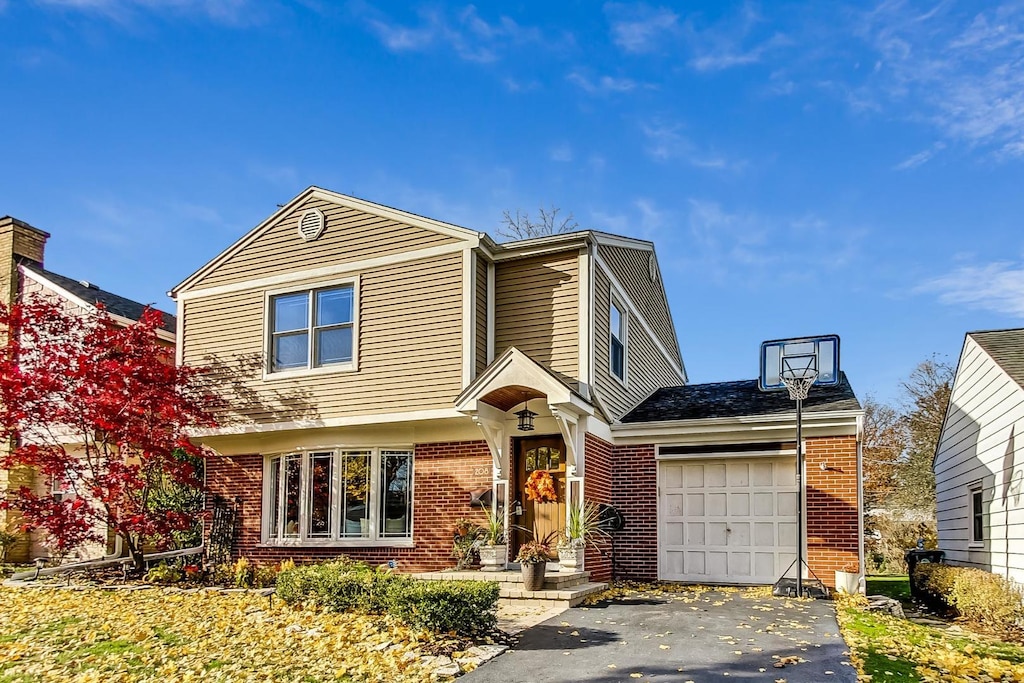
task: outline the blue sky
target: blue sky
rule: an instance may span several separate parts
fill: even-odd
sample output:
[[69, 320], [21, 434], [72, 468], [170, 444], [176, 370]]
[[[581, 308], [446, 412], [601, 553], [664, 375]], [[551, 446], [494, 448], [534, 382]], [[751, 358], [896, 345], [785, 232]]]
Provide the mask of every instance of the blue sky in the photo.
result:
[[756, 377], [758, 344], [764, 339], [825, 333], [841, 335], [844, 367], [859, 395], [895, 398], [900, 380], [933, 352], [955, 363], [965, 331], [1024, 325], [1024, 4], [966, 2], [798, 3], [391, 3], [258, 0], [0, 0], [0, 210], [51, 232], [46, 266], [143, 301], [169, 307], [165, 292], [308, 185], [317, 185], [493, 233], [505, 209], [559, 206], [585, 226], [655, 241], [692, 382]]

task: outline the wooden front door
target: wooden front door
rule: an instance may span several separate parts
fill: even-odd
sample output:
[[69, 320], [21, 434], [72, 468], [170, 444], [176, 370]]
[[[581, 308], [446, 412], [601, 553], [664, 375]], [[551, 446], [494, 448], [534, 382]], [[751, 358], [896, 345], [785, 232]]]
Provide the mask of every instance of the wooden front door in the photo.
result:
[[[566, 458], [564, 442], [561, 435], [515, 438], [511, 500], [520, 502], [523, 514], [512, 517], [511, 522], [513, 526], [511, 556], [514, 560], [521, 544], [530, 539], [547, 540], [554, 546], [558, 532], [564, 528], [566, 512]], [[528, 500], [525, 490], [526, 483], [532, 472], [545, 469], [552, 477], [558, 497], [557, 502], [544, 503]]]

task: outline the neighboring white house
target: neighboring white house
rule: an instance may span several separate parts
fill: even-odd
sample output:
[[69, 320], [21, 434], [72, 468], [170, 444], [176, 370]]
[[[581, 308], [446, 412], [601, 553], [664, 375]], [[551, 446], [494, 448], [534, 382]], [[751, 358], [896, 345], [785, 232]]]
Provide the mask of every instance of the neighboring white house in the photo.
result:
[[933, 463], [936, 481], [938, 543], [951, 563], [972, 566], [1007, 576], [1020, 583], [1024, 583], [1024, 437], [1024, 328], [967, 333], [959, 361], [948, 408]]

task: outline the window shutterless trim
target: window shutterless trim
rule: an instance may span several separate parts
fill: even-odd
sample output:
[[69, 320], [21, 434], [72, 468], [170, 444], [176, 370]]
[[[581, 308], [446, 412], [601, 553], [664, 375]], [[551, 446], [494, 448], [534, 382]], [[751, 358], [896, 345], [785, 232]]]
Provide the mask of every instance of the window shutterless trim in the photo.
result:
[[[986, 537], [984, 503], [984, 489], [982, 481], [977, 481], [968, 485], [968, 513], [969, 535], [968, 548], [984, 548]], [[976, 499], [980, 499], [979, 511], [975, 512], [975, 503]], [[979, 529], [976, 525], [980, 525], [980, 536], [976, 533]]]
[[[624, 386], [628, 386], [628, 308], [622, 304], [622, 300], [617, 295], [613, 288], [609, 286], [609, 305], [608, 309], [609, 315], [608, 344], [609, 349], [608, 368], [610, 376]], [[618, 341], [622, 348], [622, 376], [617, 375], [614, 370], [615, 341]], [[613, 328], [613, 309], [618, 311], [620, 326], [619, 335]]]
[[[414, 508], [415, 451], [413, 447], [392, 446], [388, 447], [317, 448], [280, 454], [264, 455], [263, 516], [261, 527], [261, 545], [288, 547], [409, 547], [413, 546]], [[343, 461], [351, 456], [364, 456], [369, 460], [366, 474], [368, 487], [365, 503], [368, 536], [345, 536], [343, 530], [346, 497]], [[384, 457], [407, 457], [408, 467], [404, 505], [407, 532], [389, 535], [386, 530], [386, 501]], [[313, 467], [314, 457], [331, 454], [330, 536], [311, 536]], [[298, 498], [299, 505], [296, 535], [285, 536], [284, 532], [287, 527], [287, 463], [297, 460], [300, 464]], [[279, 509], [278, 517], [272, 518], [275, 506]], [[275, 482], [274, 469], [279, 473]]]
[[[265, 359], [263, 366], [263, 380], [268, 381], [329, 373], [351, 372], [358, 371], [360, 278], [356, 276], [281, 289], [264, 291], [264, 316], [263, 335]], [[307, 324], [305, 331], [307, 338], [307, 361], [305, 366], [274, 371], [274, 339], [279, 336], [299, 333], [303, 330], [274, 331], [274, 316], [273, 303], [275, 298], [279, 296], [303, 293], [307, 294]], [[350, 326], [352, 330], [352, 354], [351, 361], [333, 363], [315, 366], [316, 340], [316, 331], [321, 330], [339, 329]], [[352, 311], [351, 322], [316, 326], [316, 294], [323, 291], [342, 288], [347, 286], [352, 288]]]

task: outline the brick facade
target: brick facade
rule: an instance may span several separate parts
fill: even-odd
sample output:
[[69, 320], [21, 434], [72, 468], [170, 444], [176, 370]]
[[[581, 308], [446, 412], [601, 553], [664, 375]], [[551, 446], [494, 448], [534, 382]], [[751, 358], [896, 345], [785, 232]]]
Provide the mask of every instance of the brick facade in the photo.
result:
[[[859, 556], [859, 507], [857, 497], [857, 442], [855, 436], [808, 439], [806, 456], [807, 488], [806, 528], [809, 566], [829, 587], [834, 585], [834, 571], [856, 563]], [[588, 434], [587, 439], [587, 496], [598, 500], [607, 489], [607, 463], [611, 463], [612, 502], [626, 518], [626, 529], [615, 536], [614, 576], [621, 579], [656, 580], [658, 575], [657, 502], [657, 464], [654, 445], [614, 446]], [[603, 579], [607, 565], [597, 558], [591, 566], [593, 552], [587, 555], [588, 568], [595, 568]], [[591, 476], [599, 480], [591, 485]]]
[[859, 563], [859, 530], [860, 508], [858, 501], [857, 460], [857, 442], [854, 436], [807, 439], [805, 459], [806, 464], [807, 540], [808, 564], [823, 582], [834, 587], [834, 572]]
[[[613, 445], [588, 433], [585, 437], [585, 451], [584, 498], [595, 503], [613, 504]], [[590, 572], [593, 580], [608, 581], [612, 575], [612, 555], [613, 547], [610, 542], [602, 542], [596, 547], [588, 547], [585, 552], [585, 569]]]
[[397, 559], [400, 571], [406, 572], [439, 570], [452, 566], [452, 531], [457, 519], [470, 518], [482, 524], [485, 518], [479, 506], [470, 506], [470, 491], [491, 487], [492, 459], [485, 441], [416, 444], [414, 459], [413, 497], [413, 537], [415, 546], [411, 548], [332, 548], [270, 547], [261, 545], [261, 525], [263, 456], [258, 454], [241, 456], [212, 456], [207, 465], [208, 506], [212, 506], [212, 497], [218, 495], [230, 501], [240, 497], [238, 535], [232, 556], [268, 563], [289, 559], [301, 562], [334, 558], [341, 555], [375, 564]]

